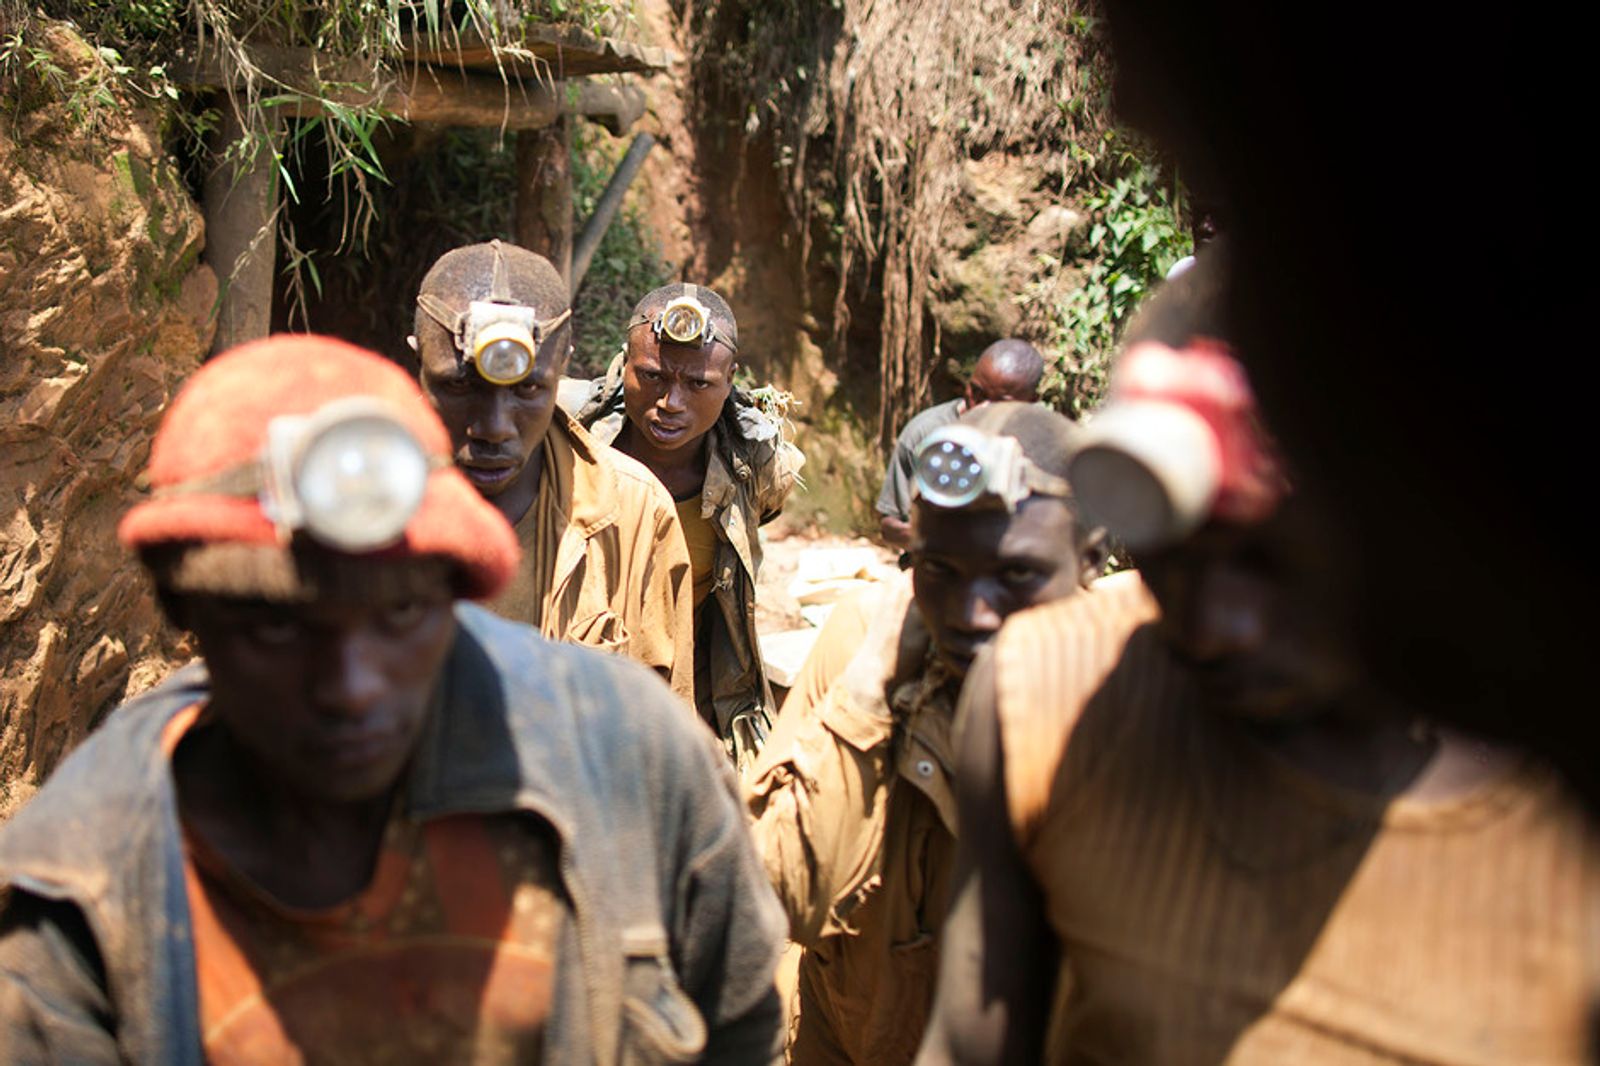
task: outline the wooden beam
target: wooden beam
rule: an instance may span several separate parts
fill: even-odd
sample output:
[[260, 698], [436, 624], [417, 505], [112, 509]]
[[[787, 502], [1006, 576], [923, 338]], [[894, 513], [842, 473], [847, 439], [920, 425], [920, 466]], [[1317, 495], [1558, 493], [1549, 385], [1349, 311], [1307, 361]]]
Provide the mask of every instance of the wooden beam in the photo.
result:
[[224, 103], [221, 124], [214, 133], [213, 157], [221, 161], [204, 179], [203, 207], [206, 226], [205, 259], [217, 276], [220, 288], [217, 328], [211, 354], [217, 354], [240, 343], [265, 336], [269, 333], [276, 259], [276, 233], [278, 202], [278, 167], [275, 155], [278, 130], [269, 131], [267, 144], [259, 142], [253, 157], [228, 161], [225, 151], [248, 136], [234, 108]]
[[573, 201], [571, 171], [572, 117], [563, 117], [547, 128], [522, 130], [516, 136], [516, 173], [515, 233], [518, 244], [549, 259], [565, 280], [570, 280], [573, 233]]

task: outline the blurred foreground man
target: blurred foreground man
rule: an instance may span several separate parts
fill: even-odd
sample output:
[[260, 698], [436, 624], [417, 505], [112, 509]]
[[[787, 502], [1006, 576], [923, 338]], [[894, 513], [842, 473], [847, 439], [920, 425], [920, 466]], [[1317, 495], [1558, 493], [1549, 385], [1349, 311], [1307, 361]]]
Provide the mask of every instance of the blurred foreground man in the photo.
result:
[[935, 431], [953, 423], [963, 413], [990, 401], [1036, 402], [1044, 370], [1043, 358], [1031, 344], [1019, 339], [1002, 339], [991, 344], [980, 356], [962, 396], [919, 412], [907, 422], [896, 442], [876, 504], [880, 519], [880, 532], [886, 542], [901, 549], [909, 545], [914, 461], [923, 441]]
[[473, 486], [516, 528], [524, 563], [491, 606], [506, 617], [535, 626], [544, 636], [625, 654], [657, 670], [686, 702], [693, 704], [693, 638], [689, 560], [672, 500], [653, 475], [629, 457], [597, 445], [556, 402], [556, 387], [572, 350], [568, 288], [550, 262], [520, 247], [495, 241], [456, 249], [439, 258], [420, 285], [413, 342], [420, 357], [422, 387], [450, 434], [455, 462]]
[[238, 348], [202, 368], [173, 403], [154, 442], [150, 470], [155, 496], [126, 515], [119, 535], [145, 561], [172, 620], [194, 632], [205, 659], [111, 715], [0, 833], [0, 1040], [6, 1063], [560, 1062], [772, 1061], [782, 1042], [772, 977], [782, 926], [717, 751], [655, 675], [622, 659], [540, 640], [532, 630], [455, 601], [496, 595], [518, 563], [513, 531], [450, 464], [449, 438], [407, 375], [379, 357], [327, 338], [279, 337]]
[[773, 702], [762, 661], [755, 621], [756, 581], [762, 557], [759, 527], [779, 516], [805, 458], [783, 438], [781, 421], [763, 412], [748, 393], [733, 386], [738, 350], [737, 323], [727, 303], [709, 288], [679, 283], [653, 290], [638, 303], [629, 322], [626, 348], [603, 379], [596, 380], [576, 417], [596, 438], [645, 465], [669, 490], [686, 538], [693, 574], [695, 689], [700, 713], [723, 740], [737, 766], [746, 767], [770, 730]]
[[1078, 523], [1064, 478], [1073, 425], [1060, 415], [1037, 406], [1001, 402], [971, 413], [926, 440], [913, 471], [918, 494], [913, 507], [912, 574], [832, 613], [757, 765], [749, 797], [759, 851], [789, 915], [791, 938], [806, 949], [799, 965], [799, 1024], [791, 1054], [796, 1064], [902, 1064], [915, 1056], [930, 1008], [955, 847], [956, 809], [949, 773], [955, 757], [948, 734], [957, 693], [975, 654], [1016, 610], [1070, 596], [1094, 577], [1103, 562], [1100, 536]]
[[[1239, 364], [1180, 317], [1157, 315], [1119, 364], [1112, 401], [1092, 422], [1071, 473], [1081, 504], [1136, 548], [1145, 580], [1016, 616], [971, 672], [957, 719], [962, 847], [935, 1017], [921, 1063], [1053, 1062], [1198, 1064], [1573, 1063], [1588, 1061], [1585, 1022], [1600, 969], [1600, 854], [1578, 807], [1552, 772], [1533, 762], [1433, 726], [1371, 684], [1346, 638], [1346, 620], [1304, 606], [1330, 602], [1340, 570], [1321, 538], [1326, 525], [1285, 489]], [[1370, 579], [1405, 581], [1402, 571]]]

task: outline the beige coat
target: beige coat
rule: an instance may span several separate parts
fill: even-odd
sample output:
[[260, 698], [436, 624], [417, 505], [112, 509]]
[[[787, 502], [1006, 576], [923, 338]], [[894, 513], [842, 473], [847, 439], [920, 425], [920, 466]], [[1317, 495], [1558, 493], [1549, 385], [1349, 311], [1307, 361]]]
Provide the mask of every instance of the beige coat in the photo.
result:
[[[599, 445], [559, 407], [543, 446], [545, 469], [537, 500], [515, 528], [525, 556], [520, 571], [490, 607], [506, 617], [535, 626], [546, 637], [625, 654], [655, 669], [690, 706], [694, 706], [693, 603], [690, 561], [671, 495], [649, 470], [630, 457]], [[557, 539], [541, 548], [541, 529], [558, 530]]]
[[929, 657], [929, 641], [911, 602], [909, 574], [855, 606], [836, 608], [751, 775], [748, 799], [761, 858], [790, 918], [790, 937], [805, 948], [799, 971], [800, 1018], [791, 1055], [796, 1063], [909, 1063], [918, 1048], [929, 1013], [937, 964], [937, 933], [946, 909], [954, 856], [956, 822], [949, 735], [952, 707], [951, 679]]

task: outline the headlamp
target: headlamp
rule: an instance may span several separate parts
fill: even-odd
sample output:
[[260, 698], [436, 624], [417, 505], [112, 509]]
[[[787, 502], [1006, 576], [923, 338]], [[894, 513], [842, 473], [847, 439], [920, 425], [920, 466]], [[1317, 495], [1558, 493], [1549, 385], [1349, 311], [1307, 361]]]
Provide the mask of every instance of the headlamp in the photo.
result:
[[1286, 488], [1275, 452], [1256, 421], [1254, 398], [1242, 368], [1219, 342], [1198, 340], [1179, 350], [1154, 342], [1139, 343], [1124, 354], [1114, 375], [1111, 399], [1080, 433], [1079, 444], [1069, 464], [1069, 475], [1084, 510], [1134, 550], [1149, 550], [1178, 542], [1212, 517], [1238, 522], [1254, 522], [1269, 514]]
[[1040, 469], [1022, 454], [1020, 442], [1013, 437], [990, 434], [971, 425], [955, 424], [934, 431], [921, 445], [914, 460], [913, 477], [921, 498], [936, 506], [952, 509], [974, 506], [987, 496], [998, 500], [1009, 512], [1033, 493], [1068, 499], [1072, 491], [1067, 481]]
[[680, 344], [698, 344], [703, 347], [711, 345], [715, 339], [715, 331], [708, 308], [694, 297], [686, 295], [670, 301], [655, 318], [652, 324], [657, 335]]
[[265, 447], [256, 459], [212, 476], [162, 489], [162, 494], [209, 494], [254, 497], [285, 539], [300, 529], [327, 545], [351, 553], [369, 552], [398, 542], [422, 502], [430, 472], [448, 460], [430, 457], [413, 435], [385, 403], [369, 396], [336, 399], [309, 415], [284, 415], [269, 421]]
[[500, 242], [492, 243], [495, 258], [489, 299], [470, 301], [466, 312], [457, 312], [434, 293], [418, 293], [417, 306], [450, 333], [457, 348], [485, 380], [495, 385], [508, 386], [521, 382], [532, 373], [539, 348], [571, 315], [570, 307], [550, 319], [540, 320], [536, 308], [518, 303], [512, 298], [510, 282]]

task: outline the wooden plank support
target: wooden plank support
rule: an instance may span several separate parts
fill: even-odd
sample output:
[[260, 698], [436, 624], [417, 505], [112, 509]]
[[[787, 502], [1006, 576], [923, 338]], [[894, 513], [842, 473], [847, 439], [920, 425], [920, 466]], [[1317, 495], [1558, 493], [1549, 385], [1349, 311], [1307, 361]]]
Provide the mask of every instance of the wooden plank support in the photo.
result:
[[553, 125], [537, 130], [523, 130], [517, 133], [516, 162], [515, 236], [518, 244], [549, 259], [565, 280], [571, 277], [573, 238], [573, 198], [571, 169], [572, 117], [562, 116]]
[[222, 161], [205, 177], [203, 203], [206, 228], [205, 258], [220, 282], [218, 322], [211, 352], [212, 356], [239, 343], [266, 336], [270, 329], [276, 251], [276, 232], [279, 201], [276, 151], [280, 134], [277, 127], [268, 132], [268, 143], [258, 142], [252, 157], [229, 160], [226, 154], [229, 146], [243, 141], [247, 134], [234, 107], [224, 104], [221, 124], [214, 133], [214, 157]]

